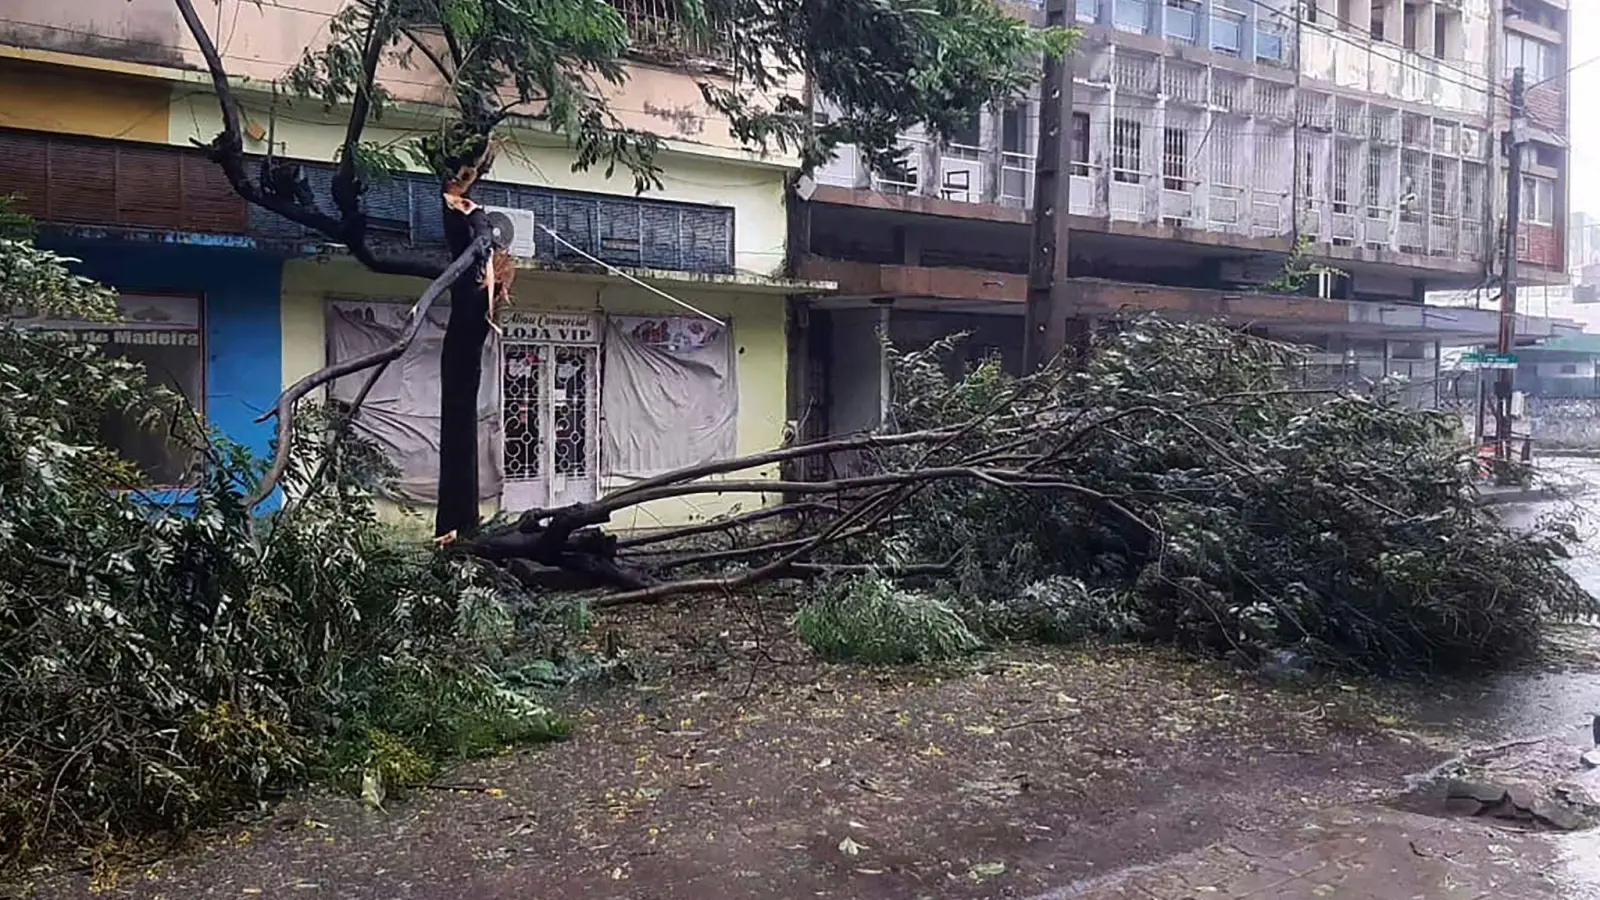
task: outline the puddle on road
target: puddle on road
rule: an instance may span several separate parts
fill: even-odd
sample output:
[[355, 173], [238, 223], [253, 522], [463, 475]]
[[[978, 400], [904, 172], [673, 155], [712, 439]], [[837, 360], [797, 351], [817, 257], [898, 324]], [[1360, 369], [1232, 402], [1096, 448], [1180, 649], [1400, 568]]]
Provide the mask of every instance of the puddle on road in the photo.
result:
[[[1489, 779], [1543, 784], [1548, 790], [1564, 784], [1577, 786], [1600, 802], [1600, 770], [1586, 772], [1578, 757], [1594, 745], [1595, 716], [1600, 713], [1600, 624], [1557, 629], [1545, 670], [1505, 673], [1479, 683], [1447, 686], [1416, 703], [1415, 716], [1420, 725], [1454, 729], [1485, 746], [1505, 745], [1473, 768], [1473, 774]], [[1561, 481], [1586, 483], [1587, 488], [1564, 500], [1504, 507], [1497, 512], [1508, 525], [1526, 526], [1551, 513], [1570, 518], [1581, 540], [1566, 568], [1590, 591], [1600, 596], [1600, 460], [1563, 460], [1559, 472]], [[1560, 871], [1550, 873], [1567, 897], [1582, 900], [1600, 899], [1600, 829], [1551, 836], [1564, 859]]]

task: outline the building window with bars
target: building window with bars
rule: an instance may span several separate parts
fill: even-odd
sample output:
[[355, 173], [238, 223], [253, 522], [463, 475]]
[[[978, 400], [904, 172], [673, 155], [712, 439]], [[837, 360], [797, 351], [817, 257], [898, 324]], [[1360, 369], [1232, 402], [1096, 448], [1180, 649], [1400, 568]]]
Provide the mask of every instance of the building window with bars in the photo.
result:
[[1164, 189], [1170, 191], [1188, 191], [1190, 186], [1188, 164], [1188, 132], [1181, 128], [1164, 128], [1162, 171]]
[[1352, 169], [1352, 160], [1355, 148], [1348, 145], [1340, 145], [1335, 147], [1331, 193], [1332, 209], [1335, 214], [1350, 214], [1350, 193]]
[[1302, 154], [1299, 174], [1301, 195], [1305, 204], [1309, 207], [1314, 207], [1317, 198], [1315, 172], [1315, 148], [1306, 148]]
[[1374, 219], [1381, 218], [1384, 214], [1382, 203], [1382, 174], [1384, 166], [1383, 151], [1376, 147], [1370, 147], [1367, 154], [1365, 180], [1365, 198], [1367, 207], [1366, 216]]
[[[200, 416], [204, 417], [207, 352], [203, 320], [203, 299], [198, 296], [140, 295], [122, 292], [117, 299], [123, 320], [113, 323], [31, 318], [25, 314], [12, 318], [17, 327], [37, 331], [61, 342], [93, 346], [106, 356], [136, 362], [144, 367], [151, 384], [170, 390]], [[135, 416], [112, 414], [101, 424], [101, 439], [137, 468], [156, 486], [170, 488], [193, 485], [200, 449], [175, 437], [165, 421], [146, 422]]]
[[1089, 176], [1091, 120], [1087, 113], [1073, 112], [1071, 124], [1071, 146], [1070, 175], [1084, 177]]
[[1117, 182], [1136, 184], [1141, 183], [1142, 175], [1140, 170], [1142, 142], [1142, 127], [1139, 122], [1128, 119], [1118, 118], [1113, 121], [1113, 177]]
[[1441, 157], [1435, 157], [1431, 162], [1431, 183], [1429, 193], [1429, 207], [1432, 215], [1436, 217], [1449, 217], [1452, 213], [1449, 204], [1451, 197], [1448, 189], [1449, 177], [1449, 161]]

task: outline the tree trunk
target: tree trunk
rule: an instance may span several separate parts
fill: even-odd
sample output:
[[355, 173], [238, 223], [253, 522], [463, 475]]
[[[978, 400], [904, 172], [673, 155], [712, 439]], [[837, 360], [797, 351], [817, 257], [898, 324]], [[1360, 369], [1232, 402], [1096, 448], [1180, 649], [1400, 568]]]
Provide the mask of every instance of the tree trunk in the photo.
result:
[[[452, 285], [450, 314], [441, 352], [439, 474], [435, 534], [441, 536], [454, 532], [463, 539], [475, 532], [480, 522], [479, 501], [478, 403], [483, 349], [490, 328], [489, 317], [490, 299], [481, 277], [481, 267], [475, 266]], [[476, 235], [471, 218], [483, 218], [481, 211], [470, 217], [445, 206], [443, 214], [446, 242], [452, 257], [466, 250]]]

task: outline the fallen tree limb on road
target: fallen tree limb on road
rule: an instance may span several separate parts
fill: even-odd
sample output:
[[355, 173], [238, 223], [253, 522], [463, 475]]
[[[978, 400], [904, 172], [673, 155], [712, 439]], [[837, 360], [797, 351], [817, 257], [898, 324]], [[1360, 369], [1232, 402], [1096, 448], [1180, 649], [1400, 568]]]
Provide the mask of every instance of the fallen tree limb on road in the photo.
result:
[[[534, 511], [490, 526], [455, 549], [492, 562], [526, 561], [518, 577], [533, 587], [579, 582], [602, 592], [596, 607], [747, 588], [773, 579], [839, 577], [866, 570], [928, 582], [969, 602], [1005, 605], [1031, 585], [1065, 577], [1118, 610], [1106, 620], [1130, 623], [1129, 632], [1256, 660], [1282, 647], [1362, 670], [1457, 668], [1515, 657], [1529, 649], [1543, 618], [1594, 615], [1600, 607], [1560, 570], [1562, 529], [1512, 535], [1477, 507], [1469, 455], [1450, 416], [1405, 408], [1382, 385], [1365, 394], [1291, 383], [1298, 350], [1216, 326], [1139, 320], [1098, 335], [1085, 358], [1011, 379], [990, 363], [952, 379], [944, 362], [955, 338], [918, 352], [892, 351], [894, 393], [891, 419], [879, 433], [806, 443], [663, 474], [584, 503]], [[787, 501], [684, 527], [619, 539], [603, 531], [615, 514], [663, 499], [732, 494]], [[810, 459], [837, 473], [815, 481], [765, 478], [772, 466]]]

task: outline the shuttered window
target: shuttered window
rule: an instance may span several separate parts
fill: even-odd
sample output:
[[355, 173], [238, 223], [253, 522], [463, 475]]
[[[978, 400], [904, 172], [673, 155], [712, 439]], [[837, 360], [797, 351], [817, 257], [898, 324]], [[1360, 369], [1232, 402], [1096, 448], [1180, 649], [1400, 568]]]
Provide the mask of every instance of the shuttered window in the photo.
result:
[[18, 210], [45, 222], [238, 234], [243, 232], [247, 223], [245, 202], [235, 194], [219, 167], [198, 152], [157, 145], [105, 141], [16, 131], [0, 131], [0, 194], [14, 195]]

